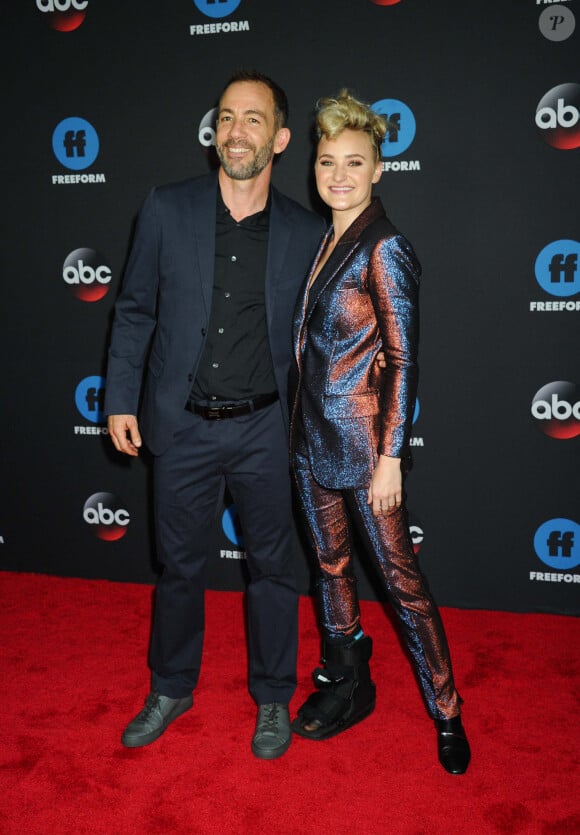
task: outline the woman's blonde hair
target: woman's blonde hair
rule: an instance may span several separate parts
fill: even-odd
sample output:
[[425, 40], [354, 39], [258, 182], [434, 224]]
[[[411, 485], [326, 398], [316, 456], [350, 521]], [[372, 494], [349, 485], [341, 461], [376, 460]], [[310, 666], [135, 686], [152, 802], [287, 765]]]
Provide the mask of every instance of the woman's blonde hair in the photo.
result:
[[381, 146], [387, 131], [386, 119], [372, 110], [370, 106], [354, 98], [347, 89], [342, 89], [336, 98], [322, 98], [317, 102], [316, 125], [317, 138], [335, 139], [346, 129], [363, 131], [368, 133], [377, 155], [377, 160], [381, 158]]

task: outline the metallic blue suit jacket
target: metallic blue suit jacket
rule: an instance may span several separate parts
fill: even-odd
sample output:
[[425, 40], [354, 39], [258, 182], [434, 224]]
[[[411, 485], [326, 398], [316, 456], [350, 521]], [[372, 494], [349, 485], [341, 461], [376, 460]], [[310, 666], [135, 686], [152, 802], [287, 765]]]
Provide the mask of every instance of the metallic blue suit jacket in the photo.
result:
[[[333, 228], [329, 228], [296, 303], [293, 332], [295, 364], [293, 377], [294, 413], [300, 407], [305, 439], [313, 475], [322, 486], [332, 489], [367, 487], [380, 454], [410, 459], [409, 444], [417, 387], [418, 311], [418, 291], [421, 268], [411, 245], [391, 224], [379, 199], [374, 197], [371, 203], [346, 231], [311, 287], [310, 280]], [[381, 349], [386, 353], [387, 369], [382, 371], [374, 360]]]

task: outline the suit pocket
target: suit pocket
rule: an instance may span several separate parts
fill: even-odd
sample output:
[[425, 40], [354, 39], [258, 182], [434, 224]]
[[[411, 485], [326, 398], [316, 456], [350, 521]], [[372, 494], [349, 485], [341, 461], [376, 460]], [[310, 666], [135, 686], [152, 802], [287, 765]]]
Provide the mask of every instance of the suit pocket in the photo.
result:
[[325, 418], [343, 419], [348, 418], [356, 418], [366, 416], [372, 416], [379, 413], [379, 396], [378, 392], [367, 392], [367, 393], [343, 395], [326, 395], [324, 399], [324, 414]]

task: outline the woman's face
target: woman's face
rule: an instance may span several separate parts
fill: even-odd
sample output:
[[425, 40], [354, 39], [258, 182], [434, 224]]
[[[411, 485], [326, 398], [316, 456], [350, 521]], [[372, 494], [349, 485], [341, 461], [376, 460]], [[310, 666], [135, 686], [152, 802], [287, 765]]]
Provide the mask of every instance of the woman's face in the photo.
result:
[[321, 138], [318, 145], [315, 167], [316, 185], [321, 198], [335, 212], [344, 212], [346, 221], [351, 222], [370, 204], [373, 184], [379, 181], [382, 171], [381, 162], [376, 160], [376, 153], [369, 134], [360, 130], [346, 129], [335, 139]]

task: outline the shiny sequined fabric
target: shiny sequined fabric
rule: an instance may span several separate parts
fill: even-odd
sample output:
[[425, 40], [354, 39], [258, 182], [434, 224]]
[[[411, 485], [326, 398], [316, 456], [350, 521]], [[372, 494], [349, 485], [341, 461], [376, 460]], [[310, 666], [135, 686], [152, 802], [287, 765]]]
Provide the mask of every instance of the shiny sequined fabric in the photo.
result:
[[[418, 297], [420, 266], [409, 242], [389, 222], [379, 199], [375, 198], [340, 239], [315, 281], [307, 281], [297, 304], [294, 323], [295, 385], [291, 435], [293, 465], [306, 528], [319, 568], [318, 586], [321, 624], [326, 640], [354, 635], [360, 628], [360, 614], [352, 563], [352, 526], [356, 527], [397, 616], [429, 712], [435, 718], [448, 718], [459, 714], [459, 698], [454, 685], [448, 647], [439, 614], [413, 552], [404, 505], [376, 518], [367, 502], [367, 490], [380, 453], [401, 459], [404, 471], [410, 466], [409, 441], [417, 387]], [[329, 229], [311, 270], [311, 277], [333, 232]], [[381, 371], [375, 360], [380, 349], [385, 353], [387, 368]]]

